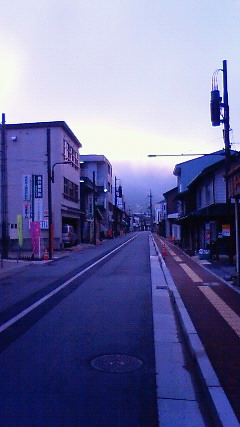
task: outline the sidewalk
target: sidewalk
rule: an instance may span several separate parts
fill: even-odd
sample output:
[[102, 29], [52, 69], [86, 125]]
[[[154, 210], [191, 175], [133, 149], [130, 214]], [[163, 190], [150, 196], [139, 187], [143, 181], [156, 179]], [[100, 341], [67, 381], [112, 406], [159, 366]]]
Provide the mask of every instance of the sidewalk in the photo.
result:
[[40, 260], [36, 258], [33, 260], [30, 259], [32, 254], [31, 252], [24, 252], [24, 259], [13, 259], [16, 257], [16, 253], [9, 253], [9, 259], [4, 259], [0, 260], [0, 279], [5, 277], [11, 274], [14, 274], [19, 271], [25, 268], [29, 265], [39, 264], [43, 264], [47, 263], [52, 262], [57, 259], [62, 258], [68, 256], [73, 252], [81, 252], [86, 249], [96, 247], [93, 244], [81, 243], [77, 245], [69, 248], [65, 248], [64, 250], [60, 251], [55, 251], [53, 256], [53, 260], [46, 260], [40, 259]]
[[196, 374], [193, 362], [188, 354], [182, 333], [179, 327], [176, 317], [175, 308], [171, 300], [171, 293], [169, 287], [169, 280], [166, 279], [166, 271], [164, 272], [162, 259], [155, 241], [150, 239], [150, 255], [152, 290], [155, 356], [156, 370], [157, 395], [159, 426], [164, 427], [172, 426], [185, 427], [201, 427], [213, 425], [213, 421], [204, 398], [200, 400], [200, 389], [197, 393], [194, 377]]
[[196, 262], [201, 265], [212, 273], [219, 277], [221, 279], [228, 285], [229, 285], [235, 289], [236, 291], [240, 292], [240, 287], [238, 286], [237, 285], [236, 280], [237, 276], [236, 269], [235, 265], [230, 265], [227, 256], [220, 256], [218, 261], [214, 260], [201, 260], [198, 255], [194, 255], [196, 256], [191, 256], [191, 260], [192, 259]]
[[[199, 377], [208, 400], [211, 411], [215, 420], [213, 425], [228, 426], [240, 426], [236, 417], [225, 393], [212, 366], [201, 341], [180, 295], [169, 271], [162, 256], [163, 247], [166, 240], [157, 236], [156, 247], [162, 267], [168, 286], [169, 291], [172, 296], [172, 300], [175, 306], [177, 314], [183, 329], [188, 345], [189, 349], [196, 364], [199, 373]], [[199, 260], [199, 257], [191, 257], [183, 252], [184, 256], [199, 264], [210, 273], [219, 278], [229, 286], [238, 292], [240, 290], [223, 279], [226, 275], [230, 276], [235, 270], [234, 267], [228, 265], [225, 258], [216, 263], [206, 260]], [[167, 250], [170, 256], [174, 255], [170, 253], [177, 247], [166, 241]], [[212, 271], [214, 268], [215, 272]]]

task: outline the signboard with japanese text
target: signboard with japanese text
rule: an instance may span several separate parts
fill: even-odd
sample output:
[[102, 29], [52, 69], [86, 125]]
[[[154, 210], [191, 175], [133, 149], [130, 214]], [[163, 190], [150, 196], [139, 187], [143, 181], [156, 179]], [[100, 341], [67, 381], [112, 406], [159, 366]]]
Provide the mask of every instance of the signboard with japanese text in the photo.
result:
[[31, 204], [29, 202], [25, 202], [23, 205], [23, 218], [28, 219], [31, 217]]
[[23, 175], [23, 200], [26, 201], [30, 201], [31, 197], [31, 175]]
[[230, 235], [230, 226], [229, 224], [226, 224], [222, 225], [222, 236], [225, 237], [229, 237]]
[[37, 221], [42, 221], [44, 219], [43, 214], [43, 199], [41, 198], [35, 198], [34, 201], [34, 220]]
[[43, 198], [43, 175], [34, 175], [34, 199]]
[[40, 221], [40, 228], [43, 229], [48, 229], [49, 227], [49, 223], [48, 219], [44, 219], [43, 221]]
[[239, 197], [240, 195], [240, 167], [238, 166], [233, 170], [229, 172], [228, 177], [228, 185], [229, 197]]

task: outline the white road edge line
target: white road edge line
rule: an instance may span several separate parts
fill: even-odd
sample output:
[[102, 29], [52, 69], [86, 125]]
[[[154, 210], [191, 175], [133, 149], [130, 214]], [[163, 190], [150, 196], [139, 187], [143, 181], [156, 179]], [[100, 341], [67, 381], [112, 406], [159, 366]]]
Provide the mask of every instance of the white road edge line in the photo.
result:
[[65, 287], [96, 265], [105, 259], [125, 245], [137, 237], [139, 235], [136, 235], [119, 246], [89, 266], [87, 267], [82, 271], [73, 276], [73, 277], [65, 282], [57, 288], [52, 291], [21, 312], [5, 323], [0, 326], [0, 333], [2, 332], [22, 318], [37, 307], [39, 306], [54, 295], [56, 294]]

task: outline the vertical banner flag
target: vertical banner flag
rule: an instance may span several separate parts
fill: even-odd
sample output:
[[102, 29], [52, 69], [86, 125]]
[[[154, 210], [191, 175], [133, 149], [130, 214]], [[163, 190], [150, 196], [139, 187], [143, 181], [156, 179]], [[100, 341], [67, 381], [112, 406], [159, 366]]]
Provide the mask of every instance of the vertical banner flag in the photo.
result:
[[31, 223], [31, 227], [30, 231], [31, 231], [32, 242], [32, 246], [33, 252], [34, 254], [38, 254], [40, 257], [40, 222], [38, 221], [32, 221]]
[[18, 242], [20, 247], [22, 247], [23, 243], [23, 238], [22, 221], [22, 215], [17, 215], [17, 222], [18, 238]]

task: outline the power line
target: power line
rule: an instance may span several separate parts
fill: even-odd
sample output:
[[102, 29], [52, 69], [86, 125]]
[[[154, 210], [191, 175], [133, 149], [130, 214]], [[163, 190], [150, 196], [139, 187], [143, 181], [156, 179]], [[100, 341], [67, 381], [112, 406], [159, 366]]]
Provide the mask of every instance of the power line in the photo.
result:
[[149, 154], [148, 157], [175, 157], [192, 156], [207, 156], [218, 155], [223, 156], [226, 154], [222, 152], [223, 153], [192, 153], [174, 154]]

